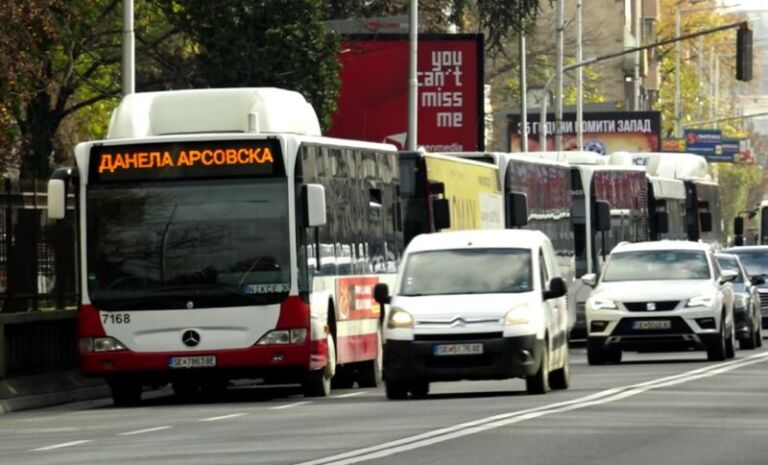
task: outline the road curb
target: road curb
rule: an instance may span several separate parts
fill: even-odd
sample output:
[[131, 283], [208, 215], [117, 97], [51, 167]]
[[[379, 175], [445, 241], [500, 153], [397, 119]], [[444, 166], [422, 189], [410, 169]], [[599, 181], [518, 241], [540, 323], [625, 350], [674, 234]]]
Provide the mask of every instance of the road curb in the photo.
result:
[[41, 375], [27, 376], [0, 380], [0, 415], [12, 412], [32, 409], [68, 403], [110, 397], [109, 387], [100, 379], [84, 379], [76, 372], [70, 371]]

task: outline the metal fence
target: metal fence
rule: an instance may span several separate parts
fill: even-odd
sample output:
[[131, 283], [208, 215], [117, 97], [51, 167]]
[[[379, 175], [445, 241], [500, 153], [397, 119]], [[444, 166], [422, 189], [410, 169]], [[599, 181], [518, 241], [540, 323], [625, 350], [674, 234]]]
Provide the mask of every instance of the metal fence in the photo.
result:
[[2, 304], [0, 308], [0, 378], [70, 369], [76, 367], [76, 329], [75, 325], [77, 297], [76, 252], [74, 202], [73, 198], [66, 219], [56, 221], [48, 219], [46, 212], [47, 201], [46, 192], [47, 181], [31, 180], [13, 181], [6, 178], [0, 198], [0, 296]]

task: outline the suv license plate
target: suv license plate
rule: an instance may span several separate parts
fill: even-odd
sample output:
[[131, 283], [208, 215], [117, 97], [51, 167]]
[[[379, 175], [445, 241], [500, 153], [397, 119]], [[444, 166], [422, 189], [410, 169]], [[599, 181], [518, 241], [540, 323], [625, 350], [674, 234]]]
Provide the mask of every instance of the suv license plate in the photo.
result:
[[169, 368], [174, 369], [205, 368], [214, 367], [216, 366], [216, 355], [206, 355], [204, 356], [191, 356], [171, 357], [168, 362]]
[[671, 320], [637, 320], [632, 323], [632, 329], [637, 330], [658, 330], [671, 329]]
[[433, 354], [436, 356], [445, 356], [468, 355], [475, 355], [483, 353], [483, 344], [479, 343], [467, 343], [463, 344], [447, 344], [435, 345], [433, 349]]

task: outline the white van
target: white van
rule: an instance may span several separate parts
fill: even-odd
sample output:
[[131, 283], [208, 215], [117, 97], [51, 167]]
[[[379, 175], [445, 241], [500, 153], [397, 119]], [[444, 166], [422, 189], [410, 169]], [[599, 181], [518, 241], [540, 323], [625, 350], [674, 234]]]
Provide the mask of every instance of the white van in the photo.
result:
[[565, 389], [569, 384], [566, 289], [549, 239], [540, 231], [518, 230], [473, 230], [420, 235], [413, 239], [405, 251], [394, 291], [391, 297], [386, 283], [375, 287], [375, 299], [386, 306], [384, 329], [384, 374], [387, 398], [394, 399], [426, 396], [431, 381], [525, 378], [528, 393], [546, 393], [550, 388]]

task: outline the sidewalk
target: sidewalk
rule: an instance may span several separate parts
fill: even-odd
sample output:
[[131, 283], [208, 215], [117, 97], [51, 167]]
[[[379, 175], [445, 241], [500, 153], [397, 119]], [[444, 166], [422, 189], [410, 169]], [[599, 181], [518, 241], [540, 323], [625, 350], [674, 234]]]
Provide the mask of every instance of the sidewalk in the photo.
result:
[[11, 412], [99, 398], [110, 397], [110, 392], [105, 383], [99, 378], [88, 379], [82, 378], [77, 370], [42, 375], [18, 377], [0, 380], [0, 415]]

